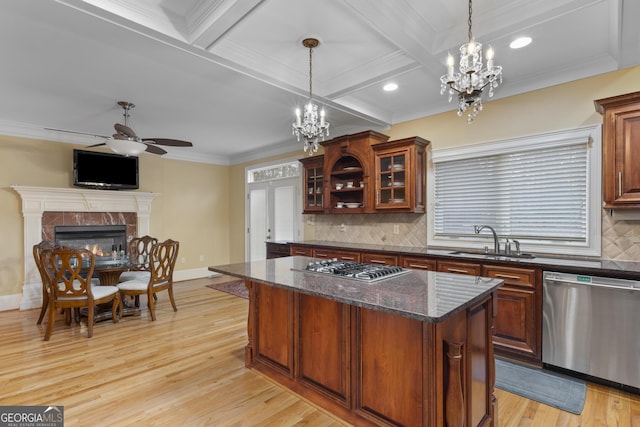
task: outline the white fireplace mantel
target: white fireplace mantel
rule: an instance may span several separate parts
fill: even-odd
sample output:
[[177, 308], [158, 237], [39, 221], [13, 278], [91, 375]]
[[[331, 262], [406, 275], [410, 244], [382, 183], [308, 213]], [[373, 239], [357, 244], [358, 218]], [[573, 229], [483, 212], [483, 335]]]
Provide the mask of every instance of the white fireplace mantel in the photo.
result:
[[61, 212], [135, 212], [137, 216], [137, 230], [139, 235], [149, 235], [149, 223], [152, 200], [158, 193], [67, 188], [54, 188], [12, 185], [11, 188], [17, 192], [22, 197], [22, 212], [24, 220], [24, 277], [23, 292], [20, 306], [21, 310], [41, 307], [42, 301], [41, 280], [33, 259], [32, 252], [33, 246], [42, 240], [42, 219], [44, 211]]

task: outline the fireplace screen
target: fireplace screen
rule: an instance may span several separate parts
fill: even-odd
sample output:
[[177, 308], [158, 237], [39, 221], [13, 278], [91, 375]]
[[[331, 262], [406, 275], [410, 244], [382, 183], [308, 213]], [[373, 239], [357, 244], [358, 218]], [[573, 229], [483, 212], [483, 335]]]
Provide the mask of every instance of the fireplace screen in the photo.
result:
[[55, 226], [54, 232], [54, 236], [56, 244], [77, 248], [84, 248], [88, 249], [94, 253], [98, 262], [102, 258], [111, 259], [123, 250], [126, 257], [127, 250], [126, 246], [126, 225], [92, 225], [90, 226]]

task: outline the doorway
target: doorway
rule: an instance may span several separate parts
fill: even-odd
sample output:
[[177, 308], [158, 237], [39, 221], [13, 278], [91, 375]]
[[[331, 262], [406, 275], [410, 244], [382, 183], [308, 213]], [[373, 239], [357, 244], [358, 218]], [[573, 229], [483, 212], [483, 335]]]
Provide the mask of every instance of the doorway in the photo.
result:
[[301, 237], [301, 217], [302, 207], [300, 193], [299, 163], [297, 161], [247, 169], [247, 190], [246, 217], [245, 221], [247, 232], [245, 256], [246, 261], [256, 261], [266, 259], [266, 241], [292, 241]]

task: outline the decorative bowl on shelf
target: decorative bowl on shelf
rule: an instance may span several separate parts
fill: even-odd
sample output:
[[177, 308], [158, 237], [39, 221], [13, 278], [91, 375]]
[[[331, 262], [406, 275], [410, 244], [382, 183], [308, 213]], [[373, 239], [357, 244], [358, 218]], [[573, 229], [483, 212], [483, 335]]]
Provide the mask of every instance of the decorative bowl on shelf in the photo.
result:
[[345, 203], [346, 207], [349, 208], [358, 208], [360, 207], [360, 203]]
[[341, 201], [337, 202], [336, 207], [337, 208], [343, 208], [344, 206], [344, 202], [339, 202]]
[[402, 164], [391, 164], [389, 167], [390, 170], [399, 170], [404, 169], [404, 165]]
[[337, 190], [341, 190], [343, 188], [343, 184], [341, 183], [336, 183], [335, 187], [336, 187]]

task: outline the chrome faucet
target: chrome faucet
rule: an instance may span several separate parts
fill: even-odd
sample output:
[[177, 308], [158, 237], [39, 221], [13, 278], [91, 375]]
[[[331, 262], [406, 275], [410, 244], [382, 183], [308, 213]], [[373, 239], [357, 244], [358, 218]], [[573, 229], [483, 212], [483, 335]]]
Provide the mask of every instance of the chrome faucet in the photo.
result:
[[500, 254], [500, 245], [498, 237], [496, 232], [493, 227], [486, 225], [475, 225], [474, 228], [475, 234], [479, 234], [483, 229], [488, 229], [492, 232], [494, 241], [494, 253], [498, 254], [499, 252]]

